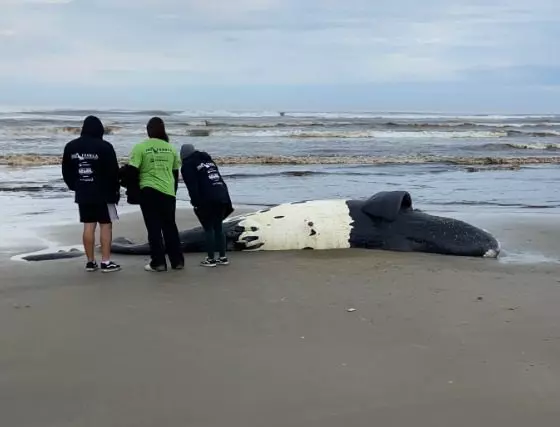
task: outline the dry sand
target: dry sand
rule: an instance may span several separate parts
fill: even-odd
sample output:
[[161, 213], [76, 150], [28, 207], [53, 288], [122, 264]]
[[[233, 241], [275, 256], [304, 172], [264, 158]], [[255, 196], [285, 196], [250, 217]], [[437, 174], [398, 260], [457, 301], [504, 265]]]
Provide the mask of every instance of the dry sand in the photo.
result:
[[[424, 427], [520, 426], [553, 427], [560, 425], [560, 268], [556, 264], [516, 265], [487, 260], [360, 250], [231, 254], [232, 265], [209, 270], [197, 266], [201, 254], [187, 255], [185, 271], [156, 274], [143, 272], [144, 257], [118, 256], [124, 271], [107, 275], [84, 272], [82, 259], [29, 263], [3, 261], [0, 282], [0, 418], [2, 427], [165, 427], [411, 426]], [[143, 238], [143, 227], [134, 214], [118, 224], [114, 234]], [[51, 231], [63, 243], [75, 243], [79, 225]]]

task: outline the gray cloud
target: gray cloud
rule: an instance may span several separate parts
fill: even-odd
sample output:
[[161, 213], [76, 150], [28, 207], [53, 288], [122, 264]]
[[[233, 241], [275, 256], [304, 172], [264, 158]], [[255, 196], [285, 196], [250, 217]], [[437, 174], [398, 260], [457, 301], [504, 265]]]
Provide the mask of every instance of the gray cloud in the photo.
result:
[[488, 0], [402, 0], [375, 2], [368, 0], [242, 0], [227, 2], [220, 0], [76, 0], [72, 1], [38, 0], [20, 1], [0, 0], [3, 10], [0, 22], [0, 72], [1, 78], [45, 82], [73, 82], [77, 84], [126, 84], [130, 82], [180, 84], [314, 84], [484, 81], [492, 75], [511, 72], [532, 81], [538, 78], [537, 67], [554, 67], [560, 65], [556, 41], [560, 35], [560, 3], [550, 0]]

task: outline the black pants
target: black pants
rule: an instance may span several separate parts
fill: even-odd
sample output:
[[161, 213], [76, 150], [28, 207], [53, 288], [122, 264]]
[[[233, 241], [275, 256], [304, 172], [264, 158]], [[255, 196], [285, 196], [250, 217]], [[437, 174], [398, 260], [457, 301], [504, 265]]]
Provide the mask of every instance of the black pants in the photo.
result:
[[140, 193], [140, 205], [148, 235], [151, 255], [151, 267], [166, 266], [166, 262], [165, 253], [167, 252], [171, 266], [176, 267], [184, 264], [184, 258], [182, 253], [180, 240], [175, 218], [176, 206], [176, 198], [163, 193], [149, 187], [144, 187]]
[[201, 224], [205, 231], [207, 256], [211, 259], [214, 259], [215, 254], [217, 251], [220, 257], [225, 257], [226, 249], [226, 243], [225, 236], [222, 225], [224, 217], [225, 207], [220, 204], [216, 204], [197, 208], [196, 211], [197, 216]]

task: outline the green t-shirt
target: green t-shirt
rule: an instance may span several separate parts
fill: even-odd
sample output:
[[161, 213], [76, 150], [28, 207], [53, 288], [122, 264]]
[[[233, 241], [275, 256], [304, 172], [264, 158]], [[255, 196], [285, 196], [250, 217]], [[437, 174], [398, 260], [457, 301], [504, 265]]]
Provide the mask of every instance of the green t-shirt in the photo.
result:
[[141, 189], [147, 187], [153, 188], [168, 195], [175, 196], [175, 183], [172, 171], [180, 168], [181, 162], [177, 152], [171, 144], [161, 139], [150, 138], [135, 145], [132, 150], [130, 155], [129, 164], [139, 169], [139, 184]]

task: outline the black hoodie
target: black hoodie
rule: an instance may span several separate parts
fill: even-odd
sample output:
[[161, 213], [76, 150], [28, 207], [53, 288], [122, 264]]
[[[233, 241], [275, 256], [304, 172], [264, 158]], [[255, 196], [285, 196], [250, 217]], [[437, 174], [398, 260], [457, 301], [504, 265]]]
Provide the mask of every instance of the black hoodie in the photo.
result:
[[112, 145], [103, 139], [104, 127], [100, 120], [94, 116], [88, 116], [84, 121], [80, 137], [67, 143], [65, 147], [62, 162], [62, 176], [69, 189], [75, 192], [75, 202], [79, 204], [118, 203], [120, 198], [119, 167], [115, 151]]
[[[198, 208], [203, 208], [214, 205], [226, 205], [231, 209], [231, 202], [229, 192], [216, 164], [208, 153], [196, 150], [182, 159], [181, 175], [187, 187], [192, 205]], [[228, 215], [234, 209], [228, 210]]]

